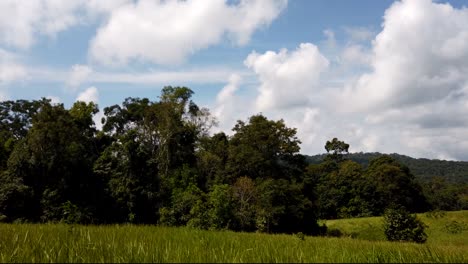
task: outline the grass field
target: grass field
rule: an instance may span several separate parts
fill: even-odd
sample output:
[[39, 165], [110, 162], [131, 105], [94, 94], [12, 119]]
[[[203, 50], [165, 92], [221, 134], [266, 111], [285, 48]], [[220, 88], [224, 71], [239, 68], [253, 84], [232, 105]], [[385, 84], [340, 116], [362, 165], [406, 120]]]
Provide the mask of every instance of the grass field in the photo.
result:
[[[429, 225], [428, 231], [429, 239], [425, 245], [380, 241], [384, 236], [379, 234], [379, 218], [346, 219], [327, 222], [331, 227], [340, 229], [344, 232], [355, 232], [356, 239], [348, 237], [335, 238], [315, 237], [307, 237], [303, 240], [294, 235], [272, 235], [253, 233], [244, 233], [205, 231], [186, 228], [173, 228], [150, 226], [117, 225], [105, 226], [77, 226], [61, 224], [0, 224], [0, 262], [210, 262], [286, 262], [290, 263], [305, 262], [372, 262], [418, 262], [467, 263], [467, 229], [455, 234], [448, 232], [444, 225], [454, 220], [460, 223], [468, 223], [468, 211], [448, 213], [445, 217], [436, 219], [421, 217], [424, 222]], [[368, 240], [358, 238], [373, 239]]]

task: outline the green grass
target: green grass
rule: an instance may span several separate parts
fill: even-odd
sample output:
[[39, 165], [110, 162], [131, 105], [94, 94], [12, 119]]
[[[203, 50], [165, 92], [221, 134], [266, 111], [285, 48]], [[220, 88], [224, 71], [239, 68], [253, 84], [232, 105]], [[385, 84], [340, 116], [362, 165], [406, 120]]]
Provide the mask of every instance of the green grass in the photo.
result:
[[[423, 219], [430, 227], [428, 243], [423, 245], [411, 243], [393, 243], [384, 241], [343, 238], [306, 237], [302, 240], [293, 235], [272, 235], [253, 233], [238, 233], [227, 231], [205, 231], [186, 228], [174, 228], [150, 226], [119, 225], [101, 226], [76, 226], [61, 224], [0, 224], [0, 262], [150, 262], [286, 262], [290, 263], [305, 262], [357, 262], [361, 263], [392, 262], [418, 262], [467, 263], [466, 230], [459, 234], [450, 234], [439, 228], [444, 224], [439, 221], [445, 221], [453, 217], [459, 221], [461, 215], [466, 221], [467, 211], [452, 213], [441, 219]], [[372, 226], [379, 221], [376, 217], [351, 220], [362, 222], [361, 228], [348, 220], [331, 221], [330, 225], [359, 232], [372, 230], [363, 224], [370, 221]], [[366, 237], [368, 234], [358, 234], [357, 237]]]
[[[426, 213], [417, 215], [427, 226], [426, 231], [428, 238], [426, 243], [430, 245], [458, 246], [468, 250], [468, 211], [462, 211], [446, 212], [445, 215], [440, 218], [429, 217]], [[358, 218], [346, 219], [330, 220], [324, 221], [329, 229], [338, 229], [343, 233], [348, 236], [359, 239], [372, 240], [386, 240], [382, 226], [383, 217], [368, 217], [364, 218]], [[458, 233], [451, 233], [447, 226], [454, 223], [454, 220], [460, 228]]]

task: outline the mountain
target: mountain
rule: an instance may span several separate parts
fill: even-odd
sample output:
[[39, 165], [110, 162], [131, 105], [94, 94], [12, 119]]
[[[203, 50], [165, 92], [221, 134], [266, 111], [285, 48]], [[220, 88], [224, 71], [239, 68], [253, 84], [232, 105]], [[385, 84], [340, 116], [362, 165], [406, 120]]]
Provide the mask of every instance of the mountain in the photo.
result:
[[[451, 161], [420, 158], [418, 159], [394, 153], [388, 155], [394, 158], [403, 164], [409, 167], [409, 168], [416, 178], [422, 181], [427, 181], [435, 176], [443, 177], [447, 182], [456, 183], [468, 183], [468, 162], [464, 161]], [[358, 153], [351, 153], [346, 155], [347, 158], [360, 164], [364, 167], [367, 167], [370, 161], [374, 158], [385, 154], [376, 152], [372, 153], [364, 153], [360, 152]], [[306, 161], [310, 164], [319, 164], [327, 154], [320, 154], [311, 156], [305, 155]]]

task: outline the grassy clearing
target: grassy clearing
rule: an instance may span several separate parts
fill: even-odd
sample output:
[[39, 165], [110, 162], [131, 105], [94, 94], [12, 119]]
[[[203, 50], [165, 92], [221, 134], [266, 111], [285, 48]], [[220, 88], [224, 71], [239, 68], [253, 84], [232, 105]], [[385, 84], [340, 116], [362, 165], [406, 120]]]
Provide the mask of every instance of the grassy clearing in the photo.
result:
[[[440, 230], [441, 224], [437, 221], [448, 220], [452, 216], [459, 220], [458, 213], [466, 217], [466, 212], [447, 214], [446, 219], [424, 220], [430, 227], [428, 244], [422, 245], [407, 243], [395, 243], [347, 238], [334, 238], [306, 237], [302, 240], [293, 235], [269, 235], [265, 234], [204, 231], [185, 228], [173, 228], [149, 226], [116, 225], [108, 226], [76, 226], [60, 224], [0, 224], [0, 262], [167, 262], [286, 262], [290, 263], [305, 262], [358, 262], [362, 263], [391, 262], [421, 262], [467, 263], [466, 230], [460, 234], [447, 234]], [[341, 227], [359, 231], [357, 226], [348, 219], [341, 222]], [[378, 219], [370, 218], [372, 226]], [[368, 226], [362, 225], [362, 230], [369, 230]], [[330, 222], [337, 227], [339, 222]], [[363, 221], [367, 219], [353, 219]]]
[[[418, 218], [422, 220], [427, 226], [426, 231], [428, 237], [427, 244], [432, 245], [457, 247], [461, 247], [468, 250], [468, 211], [456, 211], [454, 212], [446, 212], [445, 215], [439, 218], [429, 217], [427, 213], [422, 214], [418, 214]], [[368, 240], [386, 240], [382, 226], [383, 217], [368, 217], [364, 218], [357, 218], [347, 219], [329, 220], [325, 221], [326, 225], [331, 229], [337, 229], [346, 235], [354, 238]]]

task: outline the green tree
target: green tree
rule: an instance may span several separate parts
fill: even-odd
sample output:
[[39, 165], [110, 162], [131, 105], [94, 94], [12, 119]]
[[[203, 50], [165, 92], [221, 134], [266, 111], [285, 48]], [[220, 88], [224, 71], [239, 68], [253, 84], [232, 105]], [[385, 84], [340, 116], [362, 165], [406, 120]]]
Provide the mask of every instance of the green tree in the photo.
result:
[[338, 163], [338, 170], [329, 172], [328, 171], [320, 176], [317, 185], [317, 200], [319, 207], [319, 211], [320, 217], [325, 219], [344, 218], [368, 216], [371, 215], [371, 206], [367, 200], [366, 192], [369, 187], [365, 177], [363, 175], [363, 170], [361, 165], [355, 162], [348, 160]]
[[[83, 208], [92, 207], [92, 203], [96, 199], [95, 184], [91, 168], [97, 155], [92, 143], [93, 133], [91, 128], [87, 133], [83, 133], [85, 126], [81, 121], [87, 113], [89, 120], [94, 112], [81, 110], [73, 108], [76, 115], [73, 115], [60, 104], [54, 105], [44, 103], [32, 118], [32, 126], [25, 137], [17, 143], [8, 160], [8, 170], [10, 175], [20, 179], [27, 186], [32, 187], [36, 204], [33, 210], [36, 219], [40, 216], [43, 221], [60, 220], [61, 216], [61, 205], [69, 200]], [[88, 109], [95, 109], [95, 105], [89, 105]], [[85, 111], [78, 119], [79, 111]]]
[[327, 150], [328, 155], [327, 157], [336, 162], [339, 162], [343, 160], [343, 155], [348, 154], [349, 144], [348, 144], [343, 141], [338, 140], [337, 138], [333, 138], [331, 141], [327, 141], [325, 146], [326, 152]]
[[461, 210], [466, 209], [466, 205], [463, 204], [463, 200], [461, 199], [463, 196], [468, 194], [468, 185], [460, 183], [458, 184], [448, 183], [444, 178], [440, 177], [432, 177], [429, 181], [424, 183], [423, 186], [424, 195], [427, 199], [430, 205], [432, 210], [444, 210], [448, 211], [453, 210]]
[[0, 174], [0, 217], [1, 221], [11, 222], [17, 219], [30, 219], [33, 217], [30, 215], [31, 211], [30, 205], [32, 204], [33, 194], [31, 187], [27, 186], [23, 183], [22, 179], [17, 177], [13, 177], [6, 172]]
[[202, 186], [204, 190], [208, 190], [214, 185], [227, 183], [226, 170], [226, 166], [228, 158], [228, 149], [229, 143], [228, 138], [223, 132], [212, 135], [214, 136], [204, 136], [199, 139], [197, 146], [197, 150], [196, 154], [197, 158], [197, 166], [203, 181]]
[[229, 152], [227, 166], [227, 170], [232, 184], [238, 177], [247, 176], [253, 179], [270, 177], [276, 179], [283, 178], [288, 179], [301, 177], [305, 169], [305, 161], [302, 155], [298, 153], [300, 149], [299, 145], [300, 141], [296, 136], [296, 129], [286, 127], [283, 120], [276, 121], [272, 121], [261, 115], [255, 115], [249, 118], [249, 122], [238, 121], [233, 130], [235, 133], [229, 141]]
[[14, 148], [16, 143], [25, 138], [32, 125], [32, 119], [42, 106], [50, 103], [50, 100], [43, 98], [42, 100], [36, 101], [21, 100], [13, 101], [6, 101], [0, 102], [0, 171], [5, 170], [7, 165], [7, 161]]
[[384, 218], [384, 231], [386, 236], [389, 241], [409, 241], [418, 243], [422, 243], [426, 242], [427, 238], [427, 234], [425, 232], [426, 225], [415, 216], [417, 215], [411, 215], [404, 207], [398, 206], [389, 208], [385, 211]]
[[383, 155], [371, 161], [369, 166], [365, 172], [365, 176], [370, 185], [374, 187], [368, 194], [367, 200], [374, 202], [371, 206], [374, 210], [374, 215], [379, 215], [383, 213], [383, 208], [387, 207], [391, 204], [395, 204], [403, 206], [412, 212], [420, 212], [425, 211], [428, 207], [427, 202], [422, 192], [422, 187], [416, 182], [414, 177], [406, 166], [401, 164], [393, 158], [387, 155]]
[[234, 218], [233, 211], [234, 206], [234, 202], [232, 190], [229, 185], [225, 184], [219, 184], [213, 186], [213, 190], [208, 194], [207, 201], [209, 208], [207, 214], [210, 229], [227, 229], [232, 227]]

